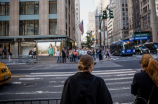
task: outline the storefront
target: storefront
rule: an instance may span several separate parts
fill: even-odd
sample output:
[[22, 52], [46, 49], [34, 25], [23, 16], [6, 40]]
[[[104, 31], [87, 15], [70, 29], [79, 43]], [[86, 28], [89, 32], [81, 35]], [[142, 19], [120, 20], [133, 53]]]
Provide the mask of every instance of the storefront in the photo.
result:
[[33, 55], [42, 56], [49, 56], [48, 52], [48, 48], [51, 43], [54, 50], [54, 54], [51, 56], [56, 56], [56, 53], [57, 49], [62, 50], [62, 48], [69, 49], [73, 49], [71, 48], [75, 46], [73, 46], [75, 42], [71, 39], [65, 35], [52, 35], [48, 36], [29, 36], [31, 37], [25, 36], [21, 36], [5, 37], [0, 39], [0, 48], [4, 49], [4, 53], [0, 56], [4, 59], [8, 57], [10, 51], [12, 53], [12, 57], [14, 58], [18, 58], [18, 55], [29, 55], [30, 51], [37, 51], [33, 53]]
[[131, 39], [134, 43], [134, 45], [138, 45], [143, 44], [147, 42], [149, 42], [151, 37], [150, 37], [149, 33], [145, 32], [142, 33], [138, 32], [139, 33], [135, 33], [133, 37], [129, 38], [130, 41]]

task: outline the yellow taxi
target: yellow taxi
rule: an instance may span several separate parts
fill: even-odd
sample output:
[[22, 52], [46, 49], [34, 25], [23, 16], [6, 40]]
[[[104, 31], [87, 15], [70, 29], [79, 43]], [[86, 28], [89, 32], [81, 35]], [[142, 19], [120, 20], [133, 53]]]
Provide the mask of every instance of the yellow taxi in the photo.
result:
[[7, 66], [5, 64], [0, 62], [0, 85], [7, 82], [11, 79], [11, 73]]

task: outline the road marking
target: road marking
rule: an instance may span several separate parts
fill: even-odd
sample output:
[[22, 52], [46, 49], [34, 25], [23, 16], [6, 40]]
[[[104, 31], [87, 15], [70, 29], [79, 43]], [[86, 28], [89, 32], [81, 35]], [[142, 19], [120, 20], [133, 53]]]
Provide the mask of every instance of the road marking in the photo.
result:
[[106, 83], [106, 85], [113, 85], [120, 84], [118, 85], [123, 84], [131, 84], [132, 82], [133, 81], [130, 81], [126, 82], [116, 82], [110, 83]]
[[[27, 75], [24, 77], [47, 77], [60, 76], [71, 76], [75, 74], [76, 73], [70, 74], [59, 74], [57, 73], [53, 75], [54, 74], [50, 75], [52, 73], [48, 74], [41, 73], [39, 74], [38, 72], [38, 75]], [[94, 72], [91, 74], [98, 75], [106, 75], [109, 74], [107, 75], [112, 74], [121, 74], [132, 73], [137, 72], [135, 71], [124, 71], [120, 72], [109, 72], [95, 73]], [[121, 76], [122, 75], [120, 75], [120, 76]]]
[[21, 75], [23, 76], [10, 76], [13, 77], [25, 77], [25, 75]]
[[119, 87], [117, 88], [107, 88], [111, 91], [120, 90], [128, 90], [132, 88], [128, 87]]
[[21, 78], [18, 80], [40, 80], [44, 78], [42, 78]]
[[30, 92], [26, 91], [22, 91], [24, 92], [11, 93], [0, 93], [0, 95], [12, 95], [10, 94], [15, 95], [15, 94], [19, 95], [22, 94], [20, 95], [31, 94], [50, 94], [59, 93], [63, 93], [61, 92], [57, 92], [43, 91], [32, 91]]
[[23, 82], [12, 82], [12, 84], [21, 84]]
[[124, 80], [129, 79], [133, 79], [133, 77], [124, 77], [120, 78], [114, 78], [104, 79], [104, 81], [108, 81], [117, 80]]

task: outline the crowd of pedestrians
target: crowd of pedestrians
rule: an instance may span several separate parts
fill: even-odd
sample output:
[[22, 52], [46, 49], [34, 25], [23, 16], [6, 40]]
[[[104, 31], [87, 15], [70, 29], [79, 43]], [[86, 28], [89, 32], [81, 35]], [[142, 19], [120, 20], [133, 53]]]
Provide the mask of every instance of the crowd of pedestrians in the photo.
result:
[[105, 49], [107, 50], [103, 50], [100, 48], [93, 50], [95, 49], [84, 48], [80, 48], [68, 50], [66, 50], [63, 48], [61, 52], [61, 54], [59, 50], [57, 50], [57, 63], [62, 62], [62, 63], [66, 63], [66, 60], [70, 60], [68, 61], [77, 63], [78, 61], [81, 57], [81, 56], [85, 55], [89, 55], [93, 57], [93, 58], [95, 62], [96, 58], [99, 58], [99, 60], [103, 60], [103, 59], [106, 54], [106, 58], [109, 58], [107, 59], [111, 58], [110, 56], [110, 52], [108, 48]]

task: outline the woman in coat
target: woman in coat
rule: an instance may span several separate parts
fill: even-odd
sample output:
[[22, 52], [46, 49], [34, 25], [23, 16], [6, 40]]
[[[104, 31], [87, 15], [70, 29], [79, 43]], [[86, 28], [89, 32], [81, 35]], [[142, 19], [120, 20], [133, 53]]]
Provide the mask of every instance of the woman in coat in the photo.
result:
[[[144, 70], [141, 72], [140, 73], [136, 73], [134, 76], [133, 82], [131, 86], [131, 92], [132, 94], [138, 96], [136, 97], [141, 97], [141, 99], [139, 98], [136, 99], [136, 104], [146, 104], [145, 101], [144, 101], [145, 99], [148, 103], [148, 100], [150, 100], [150, 103], [148, 104], [158, 104], [158, 62], [149, 54], [144, 54], [142, 57], [140, 62], [141, 66]], [[144, 100], [142, 100], [143, 98]]]
[[78, 64], [78, 68], [79, 72], [78, 72], [74, 75], [69, 77], [65, 82], [62, 94], [62, 96], [60, 104], [113, 104], [110, 93], [109, 92], [107, 88], [103, 79], [99, 77], [97, 77], [91, 74], [92, 70], [93, 72], [94, 64], [94, 60], [92, 56], [86, 55], [82, 55], [80, 59]]

